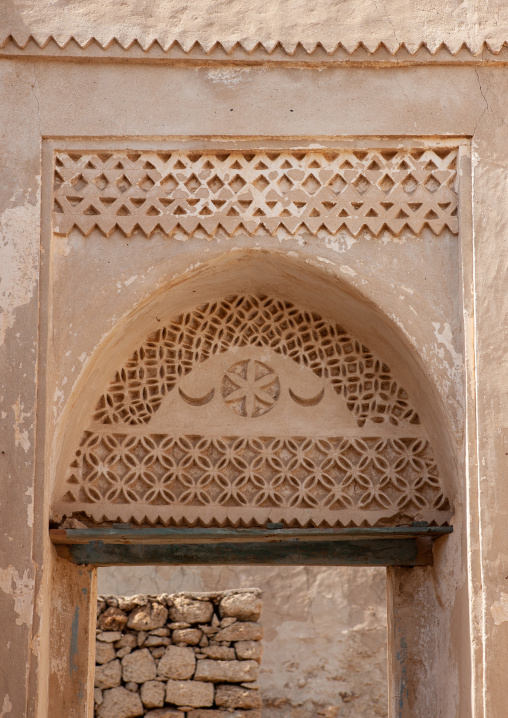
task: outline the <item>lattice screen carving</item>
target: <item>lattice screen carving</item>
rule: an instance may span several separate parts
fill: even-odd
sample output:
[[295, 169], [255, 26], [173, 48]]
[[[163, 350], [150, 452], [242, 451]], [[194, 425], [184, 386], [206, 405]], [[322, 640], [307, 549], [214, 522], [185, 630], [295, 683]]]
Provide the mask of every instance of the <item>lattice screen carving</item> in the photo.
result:
[[96, 521], [115, 520], [152, 524], [263, 525], [268, 521], [281, 521], [289, 525], [354, 525], [415, 519], [444, 523], [449, 516], [449, 505], [428, 438], [414, 407], [386, 364], [340, 326], [288, 302], [261, 295], [230, 297], [196, 307], [150, 335], [121, 367], [98, 402], [91, 422], [81, 439], [67, 477], [63, 496], [55, 510], [66, 515], [81, 513]]
[[265, 347], [311, 369], [318, 376], [329, 380], [335, 391], [343, 395], [350, 410], [356, 415], [359, 425], [389, 423], [397, 425], [402, 421], [419, 425], [418, 415], [410, 405], [405, 391], [395, 380], [387, 366], [341, 327], [327, 322], [316, 314], [302, 311], [290, 303], [261, 295], [257, 296], [236, 296], [201, 306], [179, 317], [172, 323], [153, 334], [116, 375], [97, 405], [93, 420], [108, 424], [120, 422], [132, 424], [147, 423], [159, 407], [166, 392], [171, 391], [180, 377], [190, 372], [196, 364], [233, 347], [254, 346]]
[[405, 230], [418, 235], [426, 227], [437, 236], [447, 228], [453, 235], [458, 233], [456, 178], [457, 149], [450, 148], [404, 150], [257, 151], [129, 152], [106, 151], [84, 152], [56, 152], [54, 172], [53, 227], [55, 234], [68, 235], [74, 227], [87, 237], [95, 228], [108, 237], [116, 228], [129, 237], [136, 231], [148, 237], [157, 230], [168, 236], [175, 234], [212, 238], [219, 230], [230, 236], [238, 234], [294, 235], [303, 233], [333, 235], [343, 230], [356, 237], [364, 231], [376, 237], [385, 232], [397, 237]]

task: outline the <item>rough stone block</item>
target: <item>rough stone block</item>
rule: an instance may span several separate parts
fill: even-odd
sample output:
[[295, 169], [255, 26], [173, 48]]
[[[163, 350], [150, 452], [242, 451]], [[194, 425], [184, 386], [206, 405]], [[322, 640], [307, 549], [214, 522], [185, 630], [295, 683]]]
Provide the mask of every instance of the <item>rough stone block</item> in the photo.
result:
[[206, 646], [201, 648], [201, 652], [205, 654], [208, 658], [218, 660], [235, 660], [236, 656], [234, 648], [226, 646], [212, 645], [210, 646]]
[[114, 607], [109, 607], [100, 616], [98, 620], [98, 628], [103, 631], [122, 631], [127, 623], [127, 615], [121, 609]]
[[202, 631], [198, 629], [194, 628], [184, 629], [174, 630], [173, 633], [172, 638], [175, 643], [183, 642], [189, 645], [197, 645], [200, 640], [202, 635]]
[[117, 596], [118, 607], [124, 611], [128, 613], [133, 610], [137, 606], [142, 606], [148, 604], [148, 599], [146, 595], [135, 595], [133, 596], [124, 597], [120, 596]]
[[180, 710], [176, 710], [172, 708], [168, 708], [164, 707], [145, 713], [145, 718], [183, 718], [183, 714]]
[[219, 613], [222, 619], [228, 616], [232, 616], [242, 621], [257, 621], [261, 613], [263, 607], [263, 603], [260, 597], [255, 593], [232, 593], [221, 600], [219, 607]]
[[115, 643], [115, 647], [118, 649], [126, 647], [133, 648], [137, 646], [137, 635], [133, 633], [126, 633]]
[[122, 687], [119, 687], [104, 691], [103, 702], [99, 707], [97, 711], [97, 718], [133, 718], [143, 715], [144, 711], [141, 700], [138, 694], [129, 691]]
[[165, 651], [165, 647], [163, 646], [157, 646], [155, 647], [150, 647], [150, 651], [154, 659], [159, 659], [163, 656]]
[[147, 647], [154, 646], [168, 646], [171, 642], [170, 638], [153, 635], [149, 635], [144, 641], [143, 645]]
[[122, 658], [130, 653], [132, 649], [129, 647], [125, 647], [116, 651], [116, 657], [120, 659]]
[[168, 612], [165, 607], [158, 603], [150, 603], [145, 606], [135, 608], [129, 615], [127, 623], [127, 627], [134, 630], [143, 631], [149, 631], [164, 626], [167, 620]]
[[237, 622], [221, 630], [216, 634], [215, 639], [217, 641], [231, 641], [254, 640], [254, 641], [261, 640], [263, 633], [262, 627], [259, 623], [251, 622]]
[[236, 710], [230, 709], [231, 710], [203, 709], [197, 709], [188, 712], [186, 718], [261, 718], [261, 712], [258, 710], [246, 710], [240, 709]]
[[262, 653], [263, 650], [262, 645], [259, 641], [237, 641], [234, 646], [237, 658], [241, 660], [255, 660], [259, 662], [261, 661]]
[[215, 702], [218, 706], [226, 708], [235, 708], [254, 709], [261, 708], [262, 704], [261, 698], [259, 690], [252, 690], [238, 686], [224, 685], [217, 685], [215, 693]]
[[172, 622], [168, 624], [169, 628], [173, 630], [178, 630], [192, 627], [190, 623], [184, 622], [180, 621], [182, 622]]
[[102, 664], [107, 663], [115, 659], [115, 649], [113, 644], [100, 641], [96, 641], [96, 645], [95, 660], [97, 664]]
[[212, 684], [207, 682], [201, 682], [196, 680], [190, 681], [179, 681], [169, 680], [166, 685], [166, 701], [178, 706], [201, 707], [213, 706], [214, 697], [214, 688]]
[[114, 643], [122, 638], [122, 633], [119, 631], [113, 631], [109, 632], [105, 631], [98, 631], [96, 634], [96, 639], [103, 642]]
[[162, 627], [164, 628], [160, 628], [154, 629], [150, 631], [150, 635], [153, 635], [161, 637], [169, 637], [171, 633], [171, 631], [166, 627]]
[[196, 665], [196, 660], [194, 650], [189, 647], [180, 647], [171, 645], [167, 648], [164, 654], [161, 658], [158, 665], [158, 674], [174, 680], [185, 680], [191, 678], [194, 673]]
[[155, 661], [148, 649], [144, 648], [139, 650], [134, 651], [122, 659], [122, 672], [124, 682], [131, 682], [142, 683], [155, 678], [157, 673]]
[[98, 706], [102, 704], [103, 700], [103, 695], [102, 690], [98, 688], [94, 688], [94, 702], [95, 706]]
[[239, 683], [253, 681], [257, 680], [259, 667], [257, 662], [252, 660], [240, 661], [219, 661], [204, 659], [197, 662], [195, 677], [196, 680], [216, 682], [226, 682]]
[[141, 699], [145, 707], [150, 708], [155, 708], [162, 707], [164, 703], [165, 689], [164, 684], [158, 681], [148, 681], [141, 685]]
[[213, 611], [213, 606], [211, 602], [191, 599], [185, 596], [178, 596], [173, 599], [173, 606], [171, 606], [169, 613], [170, 617], [173, 622], [186, 622], [190, 624], [203, 623], [208, 623], [212, 617]]
[[222, 619], [221, 618], [220, 625], [221, 628], [225, 628], [231, 625], [237, 621], [238, 619], [234, 617], [226, 617]]
[[102, 665], [96, 666], [95, 675], [95, 679], [94, 686], [102, 689], [107, 689], [119, 686], [121, 682], [122, 672], [121, 665], [119, 660], [115, 660]]

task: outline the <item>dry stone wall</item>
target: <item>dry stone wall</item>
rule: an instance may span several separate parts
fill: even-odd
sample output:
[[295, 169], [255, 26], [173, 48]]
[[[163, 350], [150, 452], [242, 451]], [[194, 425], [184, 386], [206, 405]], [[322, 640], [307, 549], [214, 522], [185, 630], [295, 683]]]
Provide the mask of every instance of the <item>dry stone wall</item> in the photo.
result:
[[261, 593], [257, 588], [210, 593], [187, 593], [154, 596], [140, 595], [128, 597], [99, 596], [97, 611], [95, 690], [95, 718], [184, 718], [260, 718], [261, 698], [257, 681], [262, 651], [262, 627], [258, 621], [262, 606]]

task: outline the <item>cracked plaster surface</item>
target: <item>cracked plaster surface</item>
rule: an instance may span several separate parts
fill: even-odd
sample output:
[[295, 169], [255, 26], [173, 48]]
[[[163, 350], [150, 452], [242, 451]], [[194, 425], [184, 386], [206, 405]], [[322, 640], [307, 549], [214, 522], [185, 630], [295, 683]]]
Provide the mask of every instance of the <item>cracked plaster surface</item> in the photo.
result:
[[40, 190], [37, 190], [35, 202], [31, 200], [31, 191], [27, 189], [24, 193], [20, 190], [11, 197], [9, 206], [0, 214], [0, 264], [2, 271], [0, 278], [0, 345], [3, 344], [7, 330], [14, 326], [16, 309], [28, 303], [33, 295], [38, 279], [39, 210]]
[[23, 575], [20, 575], [17, 569], [12, 565], [4, 569], [0, 569], [0, 590], [14, 599], [14, 610], [17, 615], [16, 624], [19, 625], [25, 624], [29, 626], [32, 620], [34, 579], [28, 576], [28, 571], [25, 571]]

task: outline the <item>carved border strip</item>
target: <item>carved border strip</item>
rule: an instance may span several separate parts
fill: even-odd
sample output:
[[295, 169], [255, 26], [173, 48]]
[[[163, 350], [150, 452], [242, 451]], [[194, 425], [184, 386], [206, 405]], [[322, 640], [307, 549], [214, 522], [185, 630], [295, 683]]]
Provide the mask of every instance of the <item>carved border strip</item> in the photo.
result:
[[262, 525], [268, 520], [297, 521], [301, 526], [310, 522], [334, 525], [357, 518], [373, 521], [405, 512], [422, 512], [434, 520], [449, 508], [428, 441], [421, 438], [397, 439], [325, 437], [258, 438], [149, 435], [132, 436], [115, 431], [105, 435], [86, 432], [72, 464], [59, 511], [84, 511], [99, 521], [105, 515], [110, 521], [119, 516], [124, 520], [193, 522], [199, 519], [209, 524], [241, 519]]
[[354, 236], [366, 231], [375, 237], [385, 232], [397, 237], [404, 230], [418, 235], [426, 227], [437, 236], [446, 229], [458, 234], [458, 199], [455, 187], [457, 148], [399, 150], [259, 151], [184, 151], [122, 152], [114, 151], [56, 152], [54, 178], [53, 227], [55, 234], [67, 236], [75, 227], [87, 237], [95, 228], [107, 237], [116, 229], [129, 236], [136, 231], [149, 238], [156, 230], [167, 236], [180, 232], [210, 238], [222, 229], [227, 235], [283, 232], [290, 236], [303, 233], [335, 235], [343, 230]]
[[423, 41], [403, 42], [383, 40], [328, 43], [320, 41], [306, 42], [261, 41], [257, 39], [225, 41], [213, 40], [206, 42], [195, 39], [186, 40], [174, 38], [166, 39], [149, 37], [145, 42], [141, 37], [131, 36], [126, 40], [113, 36], [103, 40], [90, 35], [79, 37], [67, 34], [58, 37], [54, 35], [10, 34], [0, 39], [0, 52], [12, 54], [49, 54], [84, 55], [93, 57], [110, 56], [156, 57], [160, 56], [177, 59], [184, 57], [200, 59], [206, 57], [219, 59], [252, 58], [275, 59], [279, 56], [289, 59], [327, 59], [352, 60], [365, 58], [428, 61], [445, 58], [472, 61], [494, 60], [505, 53], [508, 46], [508, 39], [485, 41], [474, 44], [459, 40], [428, 42]]

